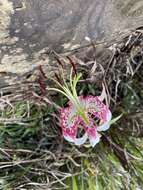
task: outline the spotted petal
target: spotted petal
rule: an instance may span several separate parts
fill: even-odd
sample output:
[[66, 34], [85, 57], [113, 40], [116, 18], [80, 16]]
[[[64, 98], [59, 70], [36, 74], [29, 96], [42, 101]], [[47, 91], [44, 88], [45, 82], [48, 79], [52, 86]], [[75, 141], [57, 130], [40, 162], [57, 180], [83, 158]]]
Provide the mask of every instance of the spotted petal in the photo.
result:
[[109, 123], [110, 119], [111, 121], [112, 115], [108, 107], [101, 101], [99, 97], [95, 96], [96, 97], [92, 96], [89, 96], [85, 98], [86, 103], [86, 107], [85, 109], [87, 110], [88, 114], [91, 114], [98, 118], [102, 124], [103, 125], [97, 126], [97, 131], [104, 131], [108, 129], [110, 127]]
[[[83, 118], [79, 114], [74, 104], [70, 102], [68, 103], [68, 107], [66, 108], [62, 108], [61, 111], [61, 125], [63, 133], [64, 138], [68, 141], [77, 144], [75, 145], [80, 145], [84, 144], [88, 137], [92, 147], [94, 147], [100, 140], [101, 135], [96, 131], [104, 131], [108, 129], [110, 127], [109, 122], [111, 119], [112, 115], [110, 111], [106, 105], [101, 101], [99, 97], [95, 96], [86, 96], [88, 97], [79, 96], [79, 101], [84, 111], [84, 112], [88, 118], [89, 122], [89, 125], [85, 124]], [[77, 139], [78, 127], [82, 127], [83, 128], [85, 132], [83, 136]], [[101, 125], [97, 126], [97, 125], [94, 120], [93, 116], [94, 116], [100, 120]]]
[[86, 131], [88, 135], [91, 146], [94, 147], [100, 140], [100, 134], [97, 133], [97, 126], [93, 124], [92, 127], [87, 126], [86, 129]]
[[111, 110], [108, 110], [107, 115], [107, 117], [106, 122], [99, 126], [98, 125], [97, 131], [105, 131], [109, 129], [110, 127], [110, 123], [109, 123], [112, 117], [112, 115], [110, 111]]
[[76, 111], [73, 106], [68, 106], [67, 108], [63, 108], [60, 110], [60, 114], [61, 118], [60, 119], [63, 135], [65, 138], [67, 140], [71, 142], [74, 142], [75, 139], [77, 134], [77, 130], [78, 114], [77, 116]]
[[89, 137], [89, 140], [92, 147], [93, 147], [98, 143], [99, 143], [101, 135], [98, 133], [96, 133], [96, 138]]

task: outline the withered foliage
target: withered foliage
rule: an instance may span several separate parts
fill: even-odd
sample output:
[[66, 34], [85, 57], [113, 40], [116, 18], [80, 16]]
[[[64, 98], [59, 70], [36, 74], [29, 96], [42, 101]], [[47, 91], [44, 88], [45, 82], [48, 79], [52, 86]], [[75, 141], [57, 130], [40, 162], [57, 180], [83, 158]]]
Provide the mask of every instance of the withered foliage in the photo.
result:
[[[107, 189], [135, 189], [143, 187], [143, 174], [140, 168], [143, 168], [142, 161], [143, 157], [141, 148], [143, 147], [141, 140], [143, 136], [143, 54], [143, 31], [141, 27], [120, 38], [109, 42], [97, 43], [93, 41], [92, 44], [59, 55], [51, 52], [46, 55], [52, 60], [48, 63], [57, 65], [53, 71], [48, 71], [49, 65], [41, 65], [32, 71], [21, 76], [20, 80], [13, 84], [5, 85], [1, 86], [0, 107], [0, 180], [0, 188], [5, 189], [67, 189], [71, 185], [69, 181], [70, 177], [73, 185], [78, 181], [85, 184], [85, 188], [90, 189], [89, 181], [93, 178], [98, 181], [98, 185], [101, 190], [108, 185]], [[103, 134], [102, 142], [93, 149], [91, 149], [85, 146], [81, 147], [76, 147], [69, 144], [63, 140], [59, 124], [58, 111], [59, 106], [66, 106], [66, 100], [60, 95], [54, 92], [48, 91], [47, 87], [56, 85], [49, 78], [53, 77], [60, 82], [60, 78], [61, 66], [64, 70], [64, 75], [67, 81], [71, 65], [75, 74], [80, 71], [84, 74], [78, 85], [77, 92], [84, 95], [89, 94], [97, 95], [101, 93], [103, 83], [105, 87], [110, 108], [115, 116], [123, 113], [122, 117], [109, 131], [106, 135]], [[113, 179], [114, 173], [119, 174]], [[112, 182], [112, 188], [109, 183]]]

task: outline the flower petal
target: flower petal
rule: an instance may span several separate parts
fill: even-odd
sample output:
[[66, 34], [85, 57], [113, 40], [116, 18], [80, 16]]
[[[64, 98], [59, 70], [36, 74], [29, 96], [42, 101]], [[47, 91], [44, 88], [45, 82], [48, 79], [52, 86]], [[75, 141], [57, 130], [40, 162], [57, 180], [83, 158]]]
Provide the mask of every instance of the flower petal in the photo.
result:
[[93, 147], [98, 143], [99, 143], [101, 135], [98, 133], [96, 133], [96, 138], [94, 138], [90, 136], [89, 139], [91, 146]]
[[[84, 144], [88, 137], [92, 147], [94, 147], [100, 140], [101, 135], [96, 131], [106, 131], [110, 126], [110, 122], [112, 115], [110, 111], [106, 105], [101, 101], [100, 97], [96, 96], [86, 96], [88, 97], [79, 96], [79, 101], [85, 112], [85, 113], [89, 120], [89, 124], [88, 125], [84, 122], [82, 117], [78, 114], [76, 107], [73, 103], [69, 101], [68, 103], [68, 107], [64, 108], [61, 109], [60, 114], [61, 118], [60, 119], [63, 135], [66, 140], [80, 146], [80, 145]], [[80, 138], [76, 138], [77, 136], [78, 131], [78, 127], [82, 127], [85, 131], [84, 135]], [[98, 119], [100, 124], [102, 125], [98, 126], [97, 125]]]
[[60, 121], [63, 135], [66, 140], [70, 142], [74, 142], [75, 139], [77, 134], [77, 128], [78, 116], [77, 118], [75, 109], [73, 112], [73, 107], [72, 105], [65, 108], [62, 108], [60, 111]]
[[83, 127], [88, 135], [89, 140], [92, 147], [94, 147], [100, 140], [101, 135], [98, 133], [97, 132], [97, 126], [92, 123], [92, 120], [90, 120], [91, 125], [90, 123], [91, 126], [90, 127], [86, 125], [83, 123]]
[[86, 133], [80, 138], [76, 138], [74, 141], [75, 144], [80, 146], [81, 145], [85, 143], [88, 137], [87, 133]]
[[99, 131], [105, 131], [109, 129], [110, 127], [109, 122], [107, 122], [102, 125], [98, 127], [97, 126], [97, 131], [101, 132]]
[[95, 114], [93, 115], [98, 115], [98, 113], [99, 113], [103, 110], [107, 109], [107, 106], [100, 100], [98, 96], [87, 96], [86, 99], [86, 110], [90, 113]]
[[[110, 119], [111, 121], [112, 115], [110, 111], [106, 105], [101, 101], [99, 97], [95, 96], [96, 97], [92, 96], [88, 96], [86, 104], [86, 107], [88, 111], [88, 113], [93, 115], [101, 121], [99, 122], [103, 124], [102, 125], [97, 127], [97, 130], [100, 131], [104, 131], [108, 129], [109, 129], [110, 125], [109, 124]], [[93, 119], [93, 124], [94, 122], [94, 117]]]
[[60, 111], [60, 117], [61, 127], [64, 128], [68, 128], [74, 126], [78, 119], [77, 113], [73, 105], [71, 105], [65, 108], [62, 108]]
[[111, 119], [112, 117], [112, 114], [110, 110], [108, 108], [107, 117], [107, 118], [108, 123]]
[[66, 140], [70, 142], [74, 142], [74, 138], [72, 138], [71, 136], [67, 135], [64, 135], [63, 133], [63, 135], [65, 139]]
[[106, 121], [107, 122], [105, 122], [101, 125], [97, 127], [97, 131], [105, 131], [109, 129], [110, 128], [110, 124], [109, 123], [112, 117], [112, 115], [110, 111], [110, 110], [107, 112], [106, 119], [107, 117]]

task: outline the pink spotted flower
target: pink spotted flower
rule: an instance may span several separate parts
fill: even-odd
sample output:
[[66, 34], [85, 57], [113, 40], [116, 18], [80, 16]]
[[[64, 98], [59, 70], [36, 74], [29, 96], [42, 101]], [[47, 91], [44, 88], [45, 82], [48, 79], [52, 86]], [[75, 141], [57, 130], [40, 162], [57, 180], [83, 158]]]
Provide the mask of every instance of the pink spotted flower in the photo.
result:
[[[96, 96], [90, 96], [82, 97], [84, 96], [79, 96], [78, 98], [82, 108], [85, 118], [79, 112], [77, 108], [73, 103], [69, 101], [68, 105], [66, 108], [62, 108], [60, 111], [60, 125], [61, 125], [64, 138], [68, 141], [76, 144], [77, 145], [81, 145], [85, 143], [88, 138], [90, 140], [89, 141], [92, 147], [93, 147], [100, 141], [100, 137], [101, 137], [100, 131], [106, 131], [110, 126], [110, 121], [112, 116], [111, 112], [107, 106], [101, 101], [100, 97]], [[81, 133], [79, 132], [81, 131], [83, 132], [82, 137], [78, 137], [78, 133]], [[82, 129], [79, 131], [78, 129]]]
[[[108, 130], [110, 126], [112, 114], [108, 107], [103, 103], [103, 97], [105, 94], [105, 88], [102, 93], [101, 96], [92, 96], [90, 95], [85, 97], [77, 95], [76, 87], [77, 83], [81, 76], [81, 74], [79, 74], [75, 75], [73, 79], [72, 77], [72, 69], [71, 71], [69, 83], [70, 84], [67, 84], [63, 76], [63, 84], [55, 80], [56, 84], [61, 88], [50, 88], [50, 90], [53, 90], [61, 93], [69, 99], [68, 106], [60, 109], [60, 125], [62, 129], [63, 136], [66, 140], [75, 144], [76, 145], [82, 145], [88, 140], [91, 146], [94, 147], [100, 140], [101, 135], [100, 132]], [[114, 122], [119, 118], [119, 117], [116, 119], [115, 117]]]

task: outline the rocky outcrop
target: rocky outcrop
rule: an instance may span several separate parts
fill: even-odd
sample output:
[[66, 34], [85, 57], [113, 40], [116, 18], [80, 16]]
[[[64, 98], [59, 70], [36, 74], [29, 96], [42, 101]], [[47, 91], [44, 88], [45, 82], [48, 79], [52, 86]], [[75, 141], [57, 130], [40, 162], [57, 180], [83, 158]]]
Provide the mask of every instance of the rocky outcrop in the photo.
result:
[[[2, 79], [4, 73], [10, 73], [19, 75], [34, 69], [37, 65], [41, 64], [41, 58], [39, 58], [41, 52], [48, 51], [52, 49], [56, 50], [58, 52], [62, 52], [88, 43], [84, 37], [88, 37], [93, 40], [111, 39], [114, 34], [118, 34], [119, 31], [130, 28], [139, 26], [142, 21], [142, 16], [143, 4], [142, 0], [112, 0], [70, 0], [67, 1], [63, 0], [14, 0], [0, 0], [0, 48], [1, 46], [0, 55], [0, 73], [2, 73]], [[48, 56], [43, 64], [49, 63]]]

